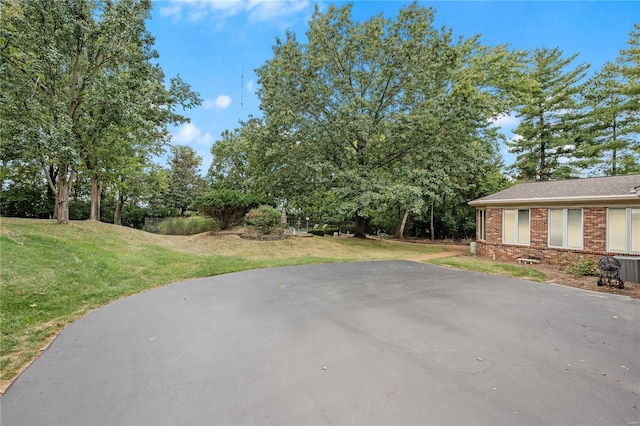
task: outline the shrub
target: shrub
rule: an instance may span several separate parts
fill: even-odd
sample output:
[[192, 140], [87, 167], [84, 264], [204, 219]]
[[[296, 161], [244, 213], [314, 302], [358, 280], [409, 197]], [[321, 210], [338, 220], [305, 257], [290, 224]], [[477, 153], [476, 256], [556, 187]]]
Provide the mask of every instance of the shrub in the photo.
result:
[[355, 232], [355, 225], [344, 225], [340, 227], [340, 232], [344, 234], [348, 233], [349, 234], [354, 234]]
[[307, 232], [313, 235], [320, 236], [324, 236], [325, 234], [325, 230], [323, 229], [311, 229], [307, 231]]
[[194, 201], [193, 206], [202, 214], [214, 218], [218, 223], [221, 229], [227, 229], [240, 224], [248, 212], [262, 204], [271, 204], [269, 200], [250, 194], [241, 191], [225, 189], [208, 193], [199, 197]]
[[69, 200], [69, 216], [70, 220], [86, 220], [90, 217], [90, 213], [91, 207], [90, 202], [83, 201], [77, 200]]
[[8, 188], [0, 187], [0, 215], [7, 216], [33, 218], [49, 218], [54, 209], [54, 200], [51, 196], [47, 196], [45, 192], [45, 188], [36, 188], [25, 184], [17, 183], [11, 184]]
[[270, 206], [262, 205], [257, 208], [250, 210], [245, 217], [245, 224], [250, 227], [256, 230], [259, 234], [264, 235], [271, 233], [273, 231], [281, 224], [282, 216], [281, 212]]
[[214, 220], [210, 218], [200, 217], [175, 217], [173, 218], [168, 218], [162, 221], [159, 225], [159, 233], [166, 235], [191, 235], [211, 231], [216, 229], [216, 225]]
[[573, 275], [578, 276], [592, 276], [598, 274], [598, 267], [597, 263], [594, 259], [586, 257], [578, 256], [574, 263], [570, 264], [566, 269], [567, 272]]

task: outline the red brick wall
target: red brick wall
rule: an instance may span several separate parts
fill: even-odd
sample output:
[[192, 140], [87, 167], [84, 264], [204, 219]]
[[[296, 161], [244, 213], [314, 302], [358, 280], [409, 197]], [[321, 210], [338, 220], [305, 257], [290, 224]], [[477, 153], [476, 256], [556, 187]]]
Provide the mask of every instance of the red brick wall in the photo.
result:
[[[597, 260], [604, 255], [620, 254], [606, 252], [606, 219], [607, 209], [603, 207], [583, 208], [583, 250], [554, 248], [548, 247], [548, 208], [530, 208], [530, 245], [502, 244], [502, 208], [486, 208], [486, 240], [481, 242], [478, 227], [476, 254], [499, 260], [515, 261], [519, 258], [535, 257], [540, 259], [542, 263], [562, 265], [568, 265], [574, 263], [578, 257], [590, 257]], [[480, 217], [478, 212], [477, 218], [479, 222]]]
[[606, 252], [606, 223], [607, 209], [604, 207], [595, 207], [591, 208], [583, 208], [583, 217], [584, 237], [583, 242], [584, 250], [594, 252], [594, 254]]

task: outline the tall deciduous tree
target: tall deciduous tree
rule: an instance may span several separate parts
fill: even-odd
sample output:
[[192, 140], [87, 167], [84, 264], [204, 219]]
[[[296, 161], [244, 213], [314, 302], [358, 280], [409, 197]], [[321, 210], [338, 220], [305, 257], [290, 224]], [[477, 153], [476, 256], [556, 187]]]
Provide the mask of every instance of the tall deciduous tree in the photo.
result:
[[[269, 158], [269, 172], [282, 177], [279, 195], [287, 191], [301, 193], [333, 191], [339, 212], [356, 220], [356, 236], [364, 236], [367, 218], [375, 211], [394, 201], [412, 204], [421, 190], [408, 184], [409, 174], [397, 173], [409, 157], [419, 167], [425, 167], [416, 160], [435, 148], [452, 151], [463, 151], [480, 138], [490, 119], [507, 110], [506, 79], [499, 80], [518, 68], [512, 57], [502, 48], [490, 49], [480, 45], [477, 38], [455, 41], [450, 30], [433, 28], [433, 11], [413, 4], [400, 10], [395, 20], [389, 20], [380, 15], [360, 24], [351, 20], [351, 6], [331, 6], [325, 14], [316, 10], [310, 22], [306, 44], [299, 43], [294, 33], [288, 33], [285, 42], [277, 40], [272, 58], [257, 71], [261, 87], [259, 94], [267, 128], [260, 142], [262, 150]], [[390, 182], [403, 186], [402, 191], [388, 191]]]
[[213, 187], [221, 189], [231, 189], [266, 195], [268, 188], [265, 181], [273, 177], [265, 174], [267, 168], [265, 164], [269, 157], [269, 153], [263, 152], [260, 148], [260, 142], [264, 137], [265, 126], [261, 119], [252, 118], [245, 122], [242, 122], [240, 127], [232, 131], [224, 131], [220, 139], [213, 144], [211, 151], [213, 157], [208, 172], [208, 177], [211, 181]]
[[139, 203], [148, 204], [159, 199], [168, 190], [167, 177], [167, 173], [165, 169], [158, 165], [150, 164], [144, 155], [133, 155], [127, 157], [127, 165], [123, 164], [118, 168], [119, 174], [112, 177], [110, 184], [111, 194], [114, 198], [114, 214], [113, 223], [117, 225], [122, 225], [122, 210], [126, 202], [130, 200], [135, 206]]
[[203, 159], [190, 147], [178, 145], [171, 147], [171, 154], [168, 162], [170, 167], [168, 173], [168, 191], [166, 197], [167, 206], [177, 209], [182, 216], [196, 198], [203, 194], [206, 188], [206, 183], [200, 174], [200, 167]]
[[[161, 69], [150, 62], [158, 56], [152, 48], [153, 39], [144, 26], [152, 4], [149, 0], [92, 1], [25, 0], [0, 2], [0, 55], [1, 121], [6, 128], [7, 143], [16, 146], [15, 152], [38, 162], [56, 196], [56, 215], [59, 222], [68, 223], [69, 193], [78, 171], [85, 170], [91, 175], [94, 200], [99, 200], [99, 175], [113, 166], [111, 160], [123, 153], [119, 146], [134, 143], [154, 146], [165, 134], [166, 125], [186, 120], [173, 111], [178, 105], [191, 106], [200, 101], [179, 79], [169, 89], [165, 88]], [[92, 218], [99, 218], [99, 205], [93, 205]], [[55, 174], [48, 173], [51, 168], [55, 169]]]
[[517, 137], [508, 144], [511, 152], [517, 155], [516, 160], [511, 167], [519, 178], [544, 180], [569, 177], [574, 173], [571, 162], [576, 144], [580, 143], [579, 134], [576, 95], [581, 91], [581, 82], [589, 65], [580, 64], [573, 67], [572, 63], [578, 55], [563, 57], [563, 52], [558, 49], [539, 48], [530, 53], [526, 71], [529, 82], [523, 86], [523, 103], [517, 110], [521, 122], [514, 132]]

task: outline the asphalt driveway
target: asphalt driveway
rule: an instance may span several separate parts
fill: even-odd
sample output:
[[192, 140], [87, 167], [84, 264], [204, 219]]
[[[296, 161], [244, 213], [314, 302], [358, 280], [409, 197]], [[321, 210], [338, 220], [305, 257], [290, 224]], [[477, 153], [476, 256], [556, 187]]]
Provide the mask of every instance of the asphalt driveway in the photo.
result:
[[45, 352], [19, 378], [0, 399], [0, 424], [154, 425], [265, 424], [490, 424], [637, 425], [640, 420], [640, 301], [576, 289], [447, 269], [406, 261], [315, 265], [250, 271], [178, 283], [114, 302], [93, 312], [66, 328]]

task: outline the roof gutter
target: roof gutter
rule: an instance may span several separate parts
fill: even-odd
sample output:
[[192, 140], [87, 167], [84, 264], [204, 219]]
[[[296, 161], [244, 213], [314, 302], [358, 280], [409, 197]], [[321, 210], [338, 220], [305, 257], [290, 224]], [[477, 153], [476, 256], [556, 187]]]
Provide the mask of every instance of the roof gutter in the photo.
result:
[[569, 197], [558, 197], [536, 198], [504, 199], [499, 199], [487, 200], [479, 199], [468, 202], [470, 206], [498, 205], [527, 204], [531, 204], [552, 203], [556, 204], [561, 203], [572, 203], [583, 202], [588, 203], [614, 201], [638, 201], [638, 197], [640, 197], [640, 186], [636, 188], [634, 195], [618, 195], [590, 197], [583, 196]]

